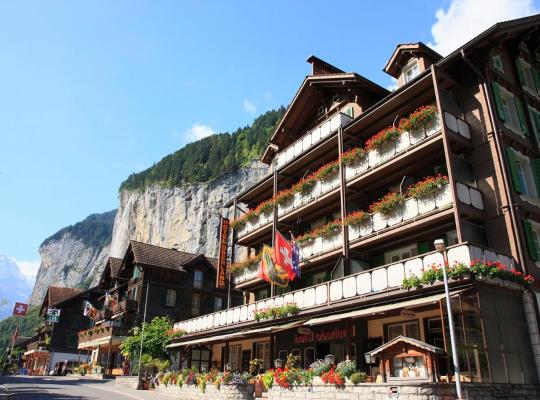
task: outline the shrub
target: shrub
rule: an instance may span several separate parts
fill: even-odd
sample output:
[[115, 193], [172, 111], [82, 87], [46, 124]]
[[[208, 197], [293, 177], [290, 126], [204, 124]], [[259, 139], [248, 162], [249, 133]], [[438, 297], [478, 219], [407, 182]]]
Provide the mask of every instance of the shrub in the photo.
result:
[[261, 379], [266, 389], [270, 389], [273, 385], [274, 379], [274, 371], [271, 369], [269, 370], [263, 374], [262, 373]]
[[354, 373], [356, 372], [356, 364], [354, 361], [350, 360], [346, 360], [337, 364], [335, 371], [344, 377], [349, 377]]
[[315, 376], [320, 377], [323, 373], [328, 372], [331, 368], [331, 364], [328, 363], [324, 360], [316, 360], [312, 365], [311, 363], [310, 368], [314, 375]]
[[353, 373], [350, 377], [351, 382], [356, 385], [360, 383], [363, 383], [367, 381], [367, 374], [364, 372], [355, 372], [357, 373]]

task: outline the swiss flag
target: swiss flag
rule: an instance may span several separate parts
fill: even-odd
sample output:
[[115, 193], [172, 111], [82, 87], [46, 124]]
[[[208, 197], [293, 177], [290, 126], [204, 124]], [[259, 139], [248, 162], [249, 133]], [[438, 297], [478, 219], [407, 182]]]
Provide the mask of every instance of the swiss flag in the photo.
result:
[[13, 315], [16, 316], [25, 316], [27, 312], [28, 308], [28, 304], [27, 304], [16, 302], [13, 311]]
[[282, 267], [287, 273], [290, 280], [294, 279], [295, 275], [296, 275], [293, 266], [293, 247], [291, 243], [278, 231], [276, 231], [274, 251], [274, 257], [275, 263]]

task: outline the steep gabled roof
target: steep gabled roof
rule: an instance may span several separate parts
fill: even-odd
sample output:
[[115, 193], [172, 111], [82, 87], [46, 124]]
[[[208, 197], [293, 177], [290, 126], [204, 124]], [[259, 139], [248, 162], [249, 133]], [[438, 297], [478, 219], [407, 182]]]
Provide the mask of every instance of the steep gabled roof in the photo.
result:
[[83, 292], [83, 290], [75, 288], [63, 287], [53, 286], [49, 286], [46, 297], [47, 303], [49, 307], [51, 307], [57, 304], [73, 297]]
[[122, 263], [122, 259], [120, 258], [113, 257], [109, 257], [108, 261], [108, 265], [110, 269], [111, 277], [117, 277], [121, 267]]
[[398, 45], [384, 68], [384, 71], [394, 77], [397, 78], [401, 72], [401, 69], [406, 63], [411, 56], [414, 57], [423, 56], [429, 58], [434, 63], [444, 58], [438, 53], [423, 43], [419, 42], [417, 43], [404, 43]]
[[194, 254], [176, 250], [131, 240], [122, 263], [126, 263], [126, 258], [130, 252], [133, 254], [133, 262], [139, 264], [161, 268], [165, 268], [177, 271], [183, 271], [182, 265], [197, 256]]
[[413, 338], [402, 336], [400, 335], [375, 349], [369, 352], [370, 356], [375, 356], [385, 350], [393, 346], [398, 343], [406, 343], [433, 353], [438, 354], [443, 354], [444, 350], [438, 347], [429, 344], [419, 340]]

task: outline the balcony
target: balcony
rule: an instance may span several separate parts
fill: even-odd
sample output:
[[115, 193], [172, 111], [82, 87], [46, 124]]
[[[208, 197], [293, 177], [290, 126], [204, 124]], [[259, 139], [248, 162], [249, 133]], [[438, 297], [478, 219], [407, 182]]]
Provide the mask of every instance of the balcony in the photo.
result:
[[[414, 275], [418, 276], [426, 269], [430, 268], [435, 264], [443, 265], [443, 257], [440, 253], [432, 252], [399, 262], [386, 265], [345, 277], [264, 300], [180, 322], [175, 323], [175, 329], [183, 330], [190, 334], [221, 327], [240, 325], [247, 322], [254, 321], [254, 311], [273, 306], [294, 302], [304, 311], [337, 304], [356, 299], [360, 302], [373, 296], [399, 292], [404, 278]], [[463, 244], [448, 248], [447, 253], [448, 260], [451, 265], [457, 262], [469, 265], [472, 260], [499, 261], [506, 265], [515, 266], [513, 261], [510, 257], [467, 244]]]
[[112, 314], [115, 315], [126, 312], [136, 312], [138, 309], [138, 301], [134, 300], [127, 299], [122, 301], [121, 301], [116, 304], [112, 311]]
[[108, 343], [109, 341], [120, 342], [123, 337], [127, 336], [129, 332], [129, 328], [122, 326], [114, 326], [108, 325], [106, 326], [100, 325], [87, 330], [79, 332], [78, 336], [79, 342], [78, 349], [92, 347]]
[[313, 129], [305, 134], [279, 153], [276, 158], [276, 167], [279, 169], [326, 138], [328, 137], [340, 127], [345, 125], [353, 119], [345, 114], [339, 113], [323, 122]]
[[27, 351], [29, 352], [32, 351], [36, 352], [37, 351], [48, 351], [49, 346], [43, 341], [38, 341], [30, 343], [27, 347]]

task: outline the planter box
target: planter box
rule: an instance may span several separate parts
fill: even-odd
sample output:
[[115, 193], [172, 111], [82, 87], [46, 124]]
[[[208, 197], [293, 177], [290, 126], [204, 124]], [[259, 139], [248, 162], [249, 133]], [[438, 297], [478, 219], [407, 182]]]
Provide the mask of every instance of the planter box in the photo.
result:
[[396, 140], [395, 145], [396, 149], [396, 153], [398, 153], [404, 150], [410, 146], [410, 143], [409, 136], [406, 131], [400, 135], [400, 137]]
[[360, 237], [360, 229], [358, 225], [351, 225], [347, 227], [348, 231], [348, 237], [350, 241], [355, 240]]
[[446, 185], [442, 188], [440, 190], [436, 191], [434, 196], [436, 205], [439, 208], [441, 208], [448, 205], [452, 203], [452, 196], [450, 188], [450, 184]]
[[285, 214], [291, 210], [292, 211], [294, 198], [292, 197], [288, 199], [288, 200], [281, 204], [278, 204], [278, 215], [282, 215]]
[[427, 136], [430, 136], [440, 131], [440, 120], [438, 114], [436, 117], [425, 126], [425, 131]]
[[218, 390], [213, 384], [207, 384], [205, 392], [202, 392], [198, 386], [194, 385], [182, 385], [182, 387], [170, 384], [166, 386], [162, 385], [157, 386], [155, 390], [156, 392], [165, 394], [186, 400], [201, 400], [205, 399], [218, 400], [236, 399], [235, 400], [253, 399], [254, 391], [253, 385], [222, 385]]
[[409, 131], [409, 136], [410, 144], [413, 145], [421, 141], [426, 137], [424, 129], [417, 129]]
[[429, 195], [417, 199], [418, 201], [418, 209], [420, 214], [423, 214], [431, 211], [435, 209], [436, 206], [434, 194], [429, 194]]
[[296, 193], [294, 194], [293, 203], [293, 208], [297, 208], [299, 207], [304, 203], [304, 199], [302, 194], [300, 193]]
[[341, 246], [342, 242], [342, 239], [341, 232], [336, 232], [336, 234], [327, 238], [322, 238], [322, 251], [325, 252], [332, 250], [337, 247]]
[[299, 245], [301, 257], [302, 259], [306, 259], [312, 256], [313, 254], [313, 241], [309, 241], [311, 242], [302, 243], [304, 244]]
[[387, 220], [388, 226], [392, 226], [397, 224], [403, 221], [403, 212], [404, 206], [399, 206], [394, 210], [387, 215]]
[[336, 172], [334, 176], [328, 177], [328, 178], [321, 181], [321, 193], [325, 193], [332, 190], [333, 189], [338, 186], [339, 186], [339, 174]]
[[375, 213], [372, 215], [373, 223], [373, 229], [374, 231], [378, 231], [383, 229], [387, 227], [388, 221], [386, 216], [381, 213]]
[[385, 144], [377, 149], [380, 158], [380, 162], [382, 162], [386, 161], [394, 156], [396, 152], [396, 145], [395, 141], [389, 141], [391, 142]]
[[405, 202], [403, 208], [403, 220], [406, 220], [411, 219], [415, 217], [419, 214], [418, 207], [418, 202], [416, 198], [408, 198]]
[[312, 247], [312, 254], [315, 255], [320, 253], [323, 251], [322, 238], [319, 237], [314, 240]]
[[348, 166], [345, 167], [345, 176], [347, 180], [352, 178], [360, 174], [365, 171], [369, 168], [369, 156], [367, 153], [364, 157], [358, 160], [352, 164]]

